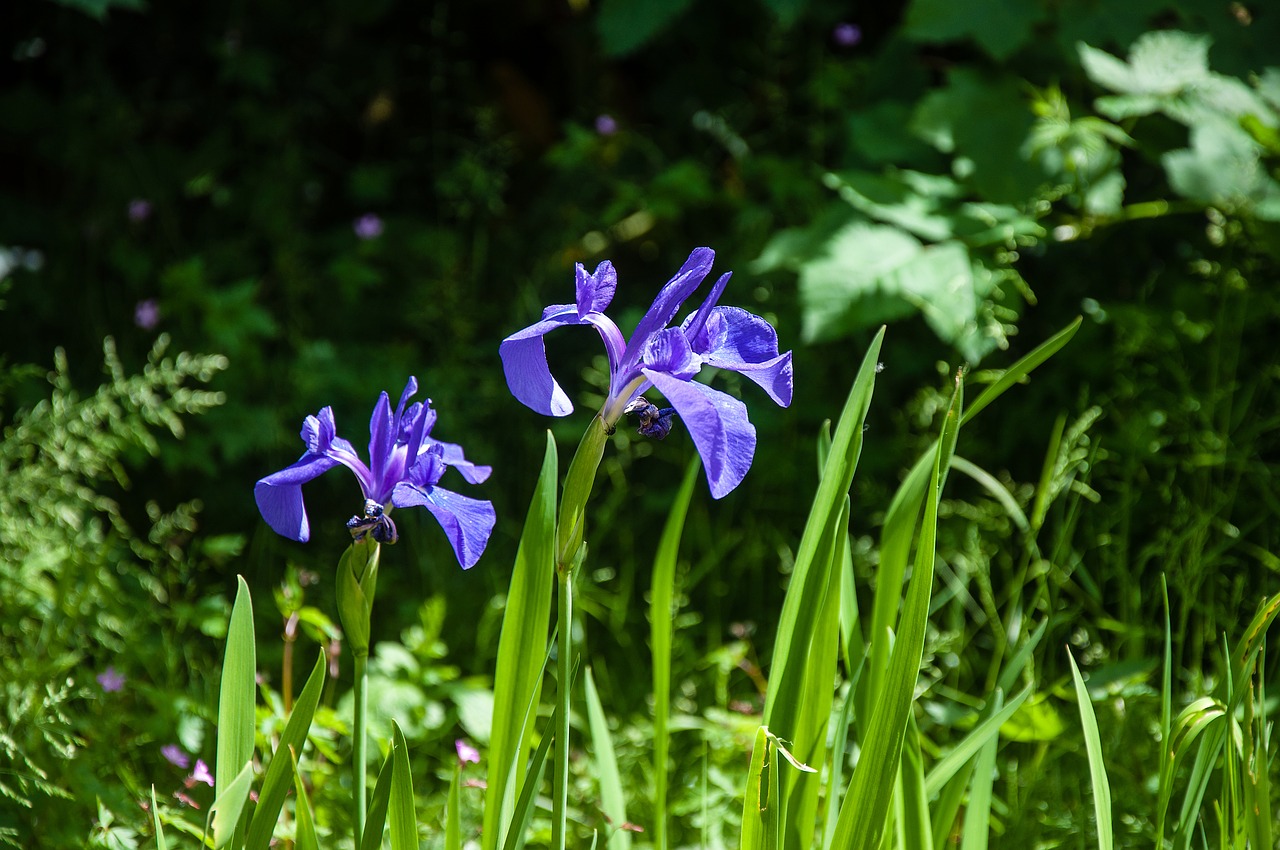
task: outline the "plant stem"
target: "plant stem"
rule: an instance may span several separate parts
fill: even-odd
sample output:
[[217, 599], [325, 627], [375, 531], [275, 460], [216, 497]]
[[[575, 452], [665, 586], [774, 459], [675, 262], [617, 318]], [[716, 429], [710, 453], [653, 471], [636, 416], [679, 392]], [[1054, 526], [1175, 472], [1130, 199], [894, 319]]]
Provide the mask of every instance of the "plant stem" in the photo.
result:
[[354, 729], [352, 765], [353, 777], [354, 819], [355, 846], [360, 847], [363, 836], [366, 816], [367, 798], [366, 794], [367, 770], [367, 688], [368, 682], [367, 653], [355, 654], [354, 666], [355, 681]]
[[570, 681], [572, 673], [572, 592], [573, 572], [570, 566], [558, 566], [557, 575], [559, 582], [558, 605], [558, 646], [557, 650], [558, 700], [558, 726], [555, 732], [555, 747], [556, 759], [553, 786], [553, 836], [552, 847], [561, 850], [566, 847], [566, 821], [568, 778], [571, 692]]

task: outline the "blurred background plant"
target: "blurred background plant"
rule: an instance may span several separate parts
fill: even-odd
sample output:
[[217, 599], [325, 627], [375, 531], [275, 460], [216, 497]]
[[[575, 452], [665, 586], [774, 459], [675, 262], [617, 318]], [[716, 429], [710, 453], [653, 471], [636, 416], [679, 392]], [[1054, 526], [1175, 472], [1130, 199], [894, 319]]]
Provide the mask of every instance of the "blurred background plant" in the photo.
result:
[[[1039, 691], [1001, 736], [991, 837], [999, 846], [1066, 841], [1086, 815], [1087, 766], [1076, 732], [1064, 642], [1086, 671], [1112, 764], [1118, 842], [1151, 844], [1162, 601], [1152, 590], [1168, 576], [1177, 701], [1209, 693], [1226, 676], [1218, 647], [1278, 585], [1277, 405], [1280, 235], [1280, 15], [1263, 3], [1155, 0], [1130, 3], [906, 0], [877, 6], [813, 0], [473, 4], [263, 3], [232, 11], [105, 0], [66, 0], [6, 9], [9, 72], [0, 95], [0, 232], [3, 448], [4, 636], [3, 827], [23, 847], [31, 823], [52, 823], [40, 846], [81, 846], [92, 830], [145, 833], [141, 788], [178, 768], [156, 756], [174, 737], [194, 756], [208, 733], [217, 636], [237, 571], [267, 600], [291, 563], [318, 574], [307, 604], [334, 611], [329, 575], [261, 525], [249, 495], [253, 480], [295, 458], [299, 413], [330, 404], [355, 435], [372, 392], [417, 373], [427, 394], [452, 404], [446, 433], [496, 472], [484, 489], [501, 517], [489, 554], [474, 571], [458, 572], [440, 535], [410, 533], [389, 595], [374, 639], [405, 645], [407, 657], [388, 650], [387, 687], [411, 689], [420, 811], [440, 811], [453, 765], [453, 680], [480, 694], [492, 667], [508, 572], [543, 441], [544, 420], [511, 400], [498, 369], [497, 341], [570, 293], [572, 263], [613, 259], [625, 284], [614, 305], [634, 323], [668, 272], [697, 244], [715, 247], [738, 303], [770, 319], [796, 358], [796, 400], [790, 411], [752, 410], [762, 446], [745, 485], [713, 508], [695, 493], [681, 552], [672, 709], [706, 742], [673, 752], [671, 847], [736, 833], [722, 803], [740, 793], [785, 589], [814, 484], [811, 447], [878, 324], [891, 322], [853, 501], [851, 554], [860, 597], [875, 587], [878, 525], [905, 468], [935, 438], [955, 365], [968, 361], [975, 385], [1080, 314], [1085, 321], [1070, 348], [967, 432], [940, 511], [938, 574], [918, 719], [927, 755], [949, 741], [958, 706], [990, 693], [990, 654], [1047, 623], [1030, 665]], [[650, 680], [639, 674], [648, 568], [662, 519], [692, 448], [677, 438], [654, 445], [620, 432], [606, 457], [593, 515], [593, 575], [579, 593], [582, 636], [628, 786], [643, 790]], [[350, 483], [334, 476], [310, 484], [313, 515], [347, 517], [358, 507]], [[604, 358], [565, 387], [585, 411], [605, 389]], [[595, 340], [569, 333], [550, 341], [553, 362], [588, 362]], [[226, 359], [169, 359], [153, 351], [158, 335]], [[206, 383], [226, 404], [179, 402], [177, 379]], [[60, 471], [48, 449], [81, 430], [82, 458]], [[140, 436], [195, 411], [181, 440]], [[262, 670], [280, 670], [284, 643], [260, 650]], [[580, 801], [593, 799], [590, 761], [579, 760]], [[334, 522], [315, 529], [330, 552], [346, 532]], [[555, 423], [561, 446], [574, 444], [583, 422]], [[448, 646], [448, 657], [424, 649], [413, 628]], [[95, 679], [109, 667], [124, 679], [110, 692]], [[107, 337], [108, 384], [93, 372]], [[645, 824], [640, 791], [629, 818]]]

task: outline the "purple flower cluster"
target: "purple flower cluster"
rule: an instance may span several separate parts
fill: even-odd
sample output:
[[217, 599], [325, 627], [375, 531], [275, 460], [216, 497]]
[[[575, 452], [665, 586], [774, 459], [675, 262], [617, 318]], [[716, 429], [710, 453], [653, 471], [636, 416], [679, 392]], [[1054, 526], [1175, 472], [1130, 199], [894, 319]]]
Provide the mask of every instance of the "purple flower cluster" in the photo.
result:
[[[739, 308], [716, 306], [731, 276], [728, 272], [719, 278], [700, 307], [678, 326], [668, 326], [683, 303], [709, 274], [715, 255], [710, 248], [696, 248], [675, 276], [663, 287], [628, 341], [605, 312], [617, 290], [617, 275], [611, 262], [603, 261], [591, 275], [581, 263], [576, 266], [576, 303], [546, 307], [540, 321], [506, 338], [499, 348], [508, 384], [513, 396], [530, 408], [545, 415], [564, 416], [572, 412], [573, 404], [549, 371], [543, 335], [563, 325], [593, 325], [604, 342], [610, 366], [610, 391], [601, 413], [605, 425], [611, 429], [625, 412], [642, 412], [642, 432], [665, 437], [672, 414], [685, 424], [704, 462], [712, 496], [722, 498], [742, 481], [753, 459], [757, 436], [742, 402], [693, 379], [705, 365], [742, 374], [763, 388], [778, 405], [788, 407], [792, 398], [792, 352], [779, 354], [776, 330], [764, 319]], [[663, 393], [675, 414], [638, 401], [641, 395], [652, 387]], [[648, 414], [649, 431], [643, 431]]]
[[366, 500], [366, 515], [381, 517], [395, 508], [425, 506], [444, 529], [463, 569], [473, 567], [484, 550], [496, 519], [491, 502], [465, 497], [437, 485], [447, 469], [452, 466], [471, 484], [481, 483], [489, 477], [492, 468], [468, 462], [460, 446], [436, 440], [430, 436], [438, 415], [429, 402], [407, 403], [419, 388], [416, 379], [411, 376], [393, 412], [386, 391], [381, 394], [370, 420], [369, 465], [362, 460], [348, 441], [337, 436], [332, 408], [326, 407], [305, 419], [301, 433], [307, 451], [292, 466], [258, 480], [254, 495], [263, 518], [278, 534], [305, 543], [311, 535], [300, 486], [336, 466], [343, 465], [354, 473]]

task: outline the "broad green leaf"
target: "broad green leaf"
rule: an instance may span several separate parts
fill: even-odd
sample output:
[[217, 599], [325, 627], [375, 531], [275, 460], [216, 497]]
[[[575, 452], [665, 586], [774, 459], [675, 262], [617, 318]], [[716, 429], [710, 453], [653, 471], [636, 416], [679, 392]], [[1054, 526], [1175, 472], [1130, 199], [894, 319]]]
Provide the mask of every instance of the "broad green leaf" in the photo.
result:
[[602, 0], [596, 18], [596, 25], [600, 40], [600, 47], [607, 56], [620, 57], [638, 50], [672, 23], [690, 4], [692, 0]]
[[[901, 295], [911, 284], [901, 281], [902, 271], [918, 261], [925, 247], [918, 240], [897, 228], [854, 222], [844, 227], [831, 238], [822, 255], [803, 264], [800, 270], [798, 283], [803, 314], [803, 337], [808, 342], [834, 339], [858, 329], [911, 316], [917, 309]], [[906, 280], [915, 281], [908, 272]]]
[[301, 694], [295, 703], [265, 775], [258, 802], [251, 819], [245, 844], [246, 850], [266, 850], [271, 840], [287, 791], [290, 779], [287, 772], [294, 759], [286, 760], [283, 756], [301, 751], [306, 741], [312, 720], [319, 701], [326, 677], [326, 653], [322, 650]]
[[248, 761], [231, 781], [218, 789], [217, 797], [211, 807], [214, 842], [215, 848], [222, 848], [231, 843], [236, 835], [245, 803], [248, 798], [253, 778], [252, 762]]
[[1042, 168], [1030, 161], [1024, 145], [1033, 125], [1033, 117], [1026, 103], [1025, 82], [1012, 75], [995, 75], [959, 65], [950, 73], [947, 85], [933, 90], [919, 101], [911, 126], [912, 131], [942, 152], [966, 160], [970, 168], [963, 181], [985, 200], [996, 203], [1018, 205], [1037, 194], [1046, 176]]
[[151, 809], [156, 838], [157, 850], [168, 850], [167, 842], [161, 824], [158, 806], [156, 798], [154, 784], [151, 787]]
[[1280, 198], [1280, 186], [1260, 160], [1260, 151], [1256, 142], [1237, 122], [1226, 116], [1212, 115], [1203, 118], [1191, 128], [1190, 147], [1169, 152], [1161, 158], [1172, 188], [1184, 197], [1235, 211], [1249, 211], [1255, 206]]
[[967, 39], [975, 41], [994, 59], [1005, 60], [1031, 42], [1034, 28], [1046, 15], [1045, 7], [1035, 3], [1009, 3], [1004, 0], [971, 0], [965, 3], [956, 3], [945, 0], [913, 0], [907, 10], [902, 32], [905, 37], [920, 42], [946, 42]]
[[669, 512], [654, 559], [650, 598], [650, 641], [653, 675], [654, 703], [653, 760], [653, 843], [660, 850], [666, 849], [666, 804], [668, 772], [671, 658], [672, 635], [676, 612], [674, 602], [675, 573], [679, 546], [688, 509], [701, 465], [699, 456], [695, 454]]
[[1144, 34], [1132, 45], [1127, 62], [1085, 44], [1078, 45], [1081, 64], [1089, 78], [1097, 84], [1119, 93], [1169, 95], [1204, 80], [1209, 75], [1208, 52], [1211, 41], [1210, 37], [1169, 30], [1160, 30]]
[[417, 818], [406, 741], [398, 725], [393, 721], [392, 762], [392, 774], [387, 818], [390, 828], [390, 842], [392, 850], [418, 850]]
[[1090, 696], [1072, 654], [1068, 651], [1080, 714], [1088, 758], [1093, 795], [1099, 850], [1112, 850], [1114, 839], [1112, 824], [1111, 791], [1106, 771], [1101, 740]]
[[626, 801], [607, 719], [595, 686], [591, 668], [587, 667], [585, 673], [585, 694], [588, 722], [594, 754], [594, 774], [599, 786], [601, 809], [615, 827], [608, 840], [607, 847], [611, 850], [627, 850], [631, 843], [631, 834], [620, 826], [627, 821], [626, 810]]
[[955, 444], [963, 405], [963, 385], [958, 378], [936, 448], [932, 473], [926, 495], [914, 566], [891, 655], [875, 698], [860, 757], [841, 809], [832, 846], [838, 850], [877, 850], [882, 839], [898, 773], [903, 738], [912, 704], [922, 656], [932, 588], [940, 491]]
[[558, 458], [554, 439], [548, 431], [542, 467], [527, 514], [515, 560], [503, 618], [494, 679], [494, 699], [488, 754], [488, 767], [482, 844], [485, 850], [494, 850], [503, 842], [517, 790], [523, 782], [528, 744], [531, 739], [527, 707], [537, 703], [544, 665], [538, 663], [548, 655], [547, 634], [555, 569], [555, 523]]
[[290, 747], [287, 751], [290, 757], [296, 797], [295, 811], [297, 824], [294, 844], [295, 850], [318, 850], [318, 840], [315, 827], [313, 809], [306, 790], [306, 785], [297, 767], [296, 754]]

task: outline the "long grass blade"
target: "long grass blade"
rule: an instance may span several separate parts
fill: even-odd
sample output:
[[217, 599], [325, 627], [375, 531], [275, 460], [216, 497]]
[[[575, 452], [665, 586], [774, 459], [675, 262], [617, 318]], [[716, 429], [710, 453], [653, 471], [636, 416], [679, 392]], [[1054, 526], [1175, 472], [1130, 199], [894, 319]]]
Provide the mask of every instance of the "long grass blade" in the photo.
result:
[[272, 759], [267, 769], [256, 807], [251, 818], [245, 845], [246, 850], [266, 850], [272, 837], [290, 782], [289, 770], [292, 762], [284, 759], [282, 754], [299, 752], [305, 744], [312, 720], [319, 701], [326, 677], [326, 653], [321, 651], [311, 674], [293, 707]]
[[512, 814], [516, 791], [523, 783], [526, 758], [532, 735], [526, 707], [536, 704], [544, 671], [539, 662], [548, 652], [547, 633], [555, 571], [555, 524], [558, 457], [554, 440], [548, 431], [543, 463], [528, 512], [516, 556], [502, 625], [494, 679], [494, 704], [489, 745], [482, 845], [485, 850], [493, 850], [502, 845]]
[[151, 808], [156, 840], [157, 850], [168, 850], [168, 847], [161, 823], [154, 785], [151, 785]]
[[922, 657], [934, 571], [939, 491], [956, 441], [963, 404], [963, 387], [958, 377], [955, 390], [943, 424], [925, 502], [915, 563], [898, 632], [864, 738], [861, 754], [839, 815], [833, 846], [840, 849], [875, 850], [882, 839], [897, 777], [904, 733]]
[[[540, 742], [533, 755], [514, 809], [512, 820], [503, 845], [504, 850], [523, 850], [526, 842], [528, 828], [534, 810], [537, 791], [541, 785], [545, 775], [548, 756], [553, 740], [552, 734], [545, 734]], [[557, 728], [557, 722], [553, 716], [551, 728]]]
[[290, 748], [286, 750], [289, 756], [296, 797], [296, 811], [295, 850], [318, 850], [318, 839], [315, 826], [313, 809], [306, 791], [305, 783], [297, 767], [296, 752]]
[[1112, 850], [1115, 841], [1112, 823], [1111, 792], [1104, 761], [1101, 740], [1089, 693], [1072, 655], [1068, 652], [1083, 729], [1089, 765], [1094, 804], [1099, 850]]
[[925, 781], [926, 795], [931, 798], [940, 793], [944, 787], [976, 753], [991, 741], [996, 740], [1001, 726], [1013, 716], [1033, 691], [1029, 685], [1006, 704], [996, 708], [994, 713], [972, 730], [956, 745], [934, 764], [928, 773]]
[[[862, 448], [863, 425], [871, 400], [884, 330], [874, 338], [855, 379], [836, 429], [799, 548], [782, 610], [770, 672], [763, 722], [776, 737], [790, 741], [795, 758], [809, 764], [822, 764], [836, 673], [836, 651], [840, 642], [840, 568], [845, 562], [843, 550], [847, 543], [848, 493]], [[818, 780], [800, 772], [778, 779], [783, 797], [771, 811], [785, 811], [785, 841], [790, 845], [807, 848], [813, 845], [817, 810]]]
[[686, 517], [701, 464], [696, 453], [670, 509], [655, 555], [650, 597], [650, 642], [653, 676], [654, 703], [653, 736], [653, 843], [657, 850], [667, 850], [666, 805], [668, 773], [671, 661], [671, 648], [675, 614], [674, 597], [675, 573], [680, 542]]
[[769, 743], [766, 728], [762, 726], [757, 730], [753, 746], [744, 797], [743, 815], [740, 837], [740, 850], [766, 850], [766, 839], [765, 812], [770, 803], [768, 799], [763, 775], [769, 748]]
[[933, 847], [932, 827], [928, 806], [928, 798], [925, 792], [925, 782], [920, 732], [913, 716], [908, 712], [907, 725], [902, 752], [899, 782], [902, 792], [901, 817], [899, 823], [902, 838], [901, 847], [912, 849]]
[[[987, 850], [990, 829], [993, 777], [999, 737], [991, 734], [984, 743], [976, 759], [970, 788], [969, 801], [965, 814], [961, 845], [961, 850]], [[997, 689], [991, 705], [995, 718], [1000, 716], [1004, 695]]]
[[246, 762], [239, 773], [228, 783], [219, 789], [217, 797], [211, 807], [214, 848], [221, 848], [232, 844], [239, 830], [240, 819], [247, 801], [253, 778], [252, 762]]
[[629, 850], [631, 834], [620, 827], [627, 821], [626, 803], [607, 719], [596, 688], [591, 668], [587, 666], [584, 679], [588, 721], [594, 752], [594, 772], [599, 785], [601, 809], [612, 823], [614, 830], [608, 839], [607, 846], [610, 850]]
[[461, 823], [460, 783], [461, 771], [460, 767], [455, 767], [451, 781], [446, 802], [444, 850], [462, 850]]
[[[222, 670], [218, 714], [217, 761], [215, 772], [215, 787], [220, 805], [214, 824], [215, 843], [222, 846], [232, 841], [235, 833], [241, 830], [239, 819], [249, 790], [248, 780], [240, 780], [245, 768], [252, 761], [256, 721], [255, 712], [256, 690], [255, 676], [256, 652], [252, 603], [248, 586], [242, 576], [238, 576], [236, 597], [229, 622], [226, 653]], [[244, 797], [239, 796], [241, 787], [232, 788], [238, 781], [242, 784]]]
[[390, 830], [390, 842], [392, 850], [418, 850], [417, 821], [411, 774], [406, 741], [398, 724], [393, 719], [392, 764], [388, 818]]

